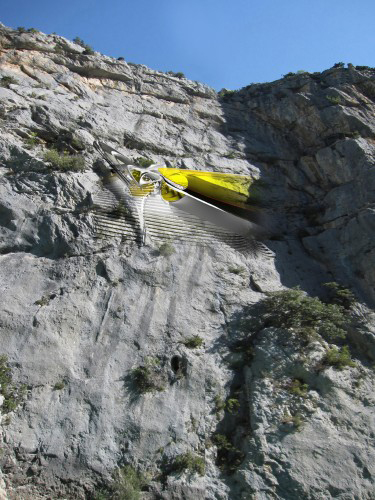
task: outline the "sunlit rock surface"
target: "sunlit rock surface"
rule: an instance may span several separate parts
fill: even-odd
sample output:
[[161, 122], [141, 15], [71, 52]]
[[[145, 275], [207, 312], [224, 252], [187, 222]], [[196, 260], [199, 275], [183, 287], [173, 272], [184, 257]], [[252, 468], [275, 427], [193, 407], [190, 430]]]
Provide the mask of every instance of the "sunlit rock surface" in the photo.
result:
[[[205, 85], [98, 54], [86, 55], [82, 47], [56, 35], [20, 33], [0, 26], [0, 199], [1, 353], [8, 356], [15, 383], [27, 385], [26, 395], [15, 411], [3, 416], [0, 498], [23, 499], [62, 498], [95, 498], [95, 492], [109, 484], [114, 470], [128, 463], [146, 474], [149, 485], [141, 495], [146, 499], [371, 499], [374, 493], [374, 395], [375, 327], [371, 309], [375, 301], [375, 125], [374, 121], [375, 71], [338, 68], [319, 73], [290, 76], [269, 84], [255, 84], [222, 98]], [[175, 245], [175, 253], [165, 258], [158, 250], [160, 242], [148, 240], [146, 245], [95, 238], [91, 196], [101, 190], [100, 179], [92, 168], [100, 159], [92, 145], [97, 138], [132, 158], [145, 157], [167, 165], [252, 175], [265, 181], [264, 222], [269, 238], [245, 254], [213, 241], [211, 246]], [[355, 311], [358, 324], [349, 334], [356, 367], [317, 370], [328, 345], [317, 342], [303, 345], [293, 333], [271, 328], [261, 329], [256, 307], [267, 292], [299, 285], [307, 293], [324, 297], [323, 282], [336, 281], [353, 288], [358, 300]], [[86, 170], [66, 173], [51, 170], [43, 159], [47, 147], [57, 147], [85, 157]], [[156, 365], [164, 391], [140, 394], [133, 382], [132, 369], [149, 363]], [[175, 457], [188, 451], [206, 459], [205, 475], [166, 471]], [[230, 435], [233, 448], [231, 465], [219, 458], [214, 434]], [[306, 395], [298, 396], [288, 389], [295, 378], [309, 385]], [[205, 342], [195, 350], [185, 346], [183, 341], [198, 334]], [[235, 399], [239, 405], [231, 412], [220, 409], [220, 401]]]

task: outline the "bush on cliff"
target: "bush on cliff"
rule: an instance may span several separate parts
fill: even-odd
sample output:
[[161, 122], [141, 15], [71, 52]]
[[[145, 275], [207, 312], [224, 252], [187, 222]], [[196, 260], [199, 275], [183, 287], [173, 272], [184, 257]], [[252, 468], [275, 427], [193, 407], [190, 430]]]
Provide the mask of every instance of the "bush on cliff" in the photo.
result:
[[322, 361], [323, 366], [332, 366], [337, 369], [341, 370], [347, 367], [355, 367], [356, 365], [354, 361], [352, 360], [350, 352], [348, 346], [344, 346], [340, 349], [334, 347], [328, 350], [327, 351]]
[[308, 339], [319, 336], [331, 342], [340, 338], [344, 338], [346, 334], [346, 327], [349, 317], [343, 306], [338, 304], [327, 304], [315, 297], [309, 297], [304, 292], [297, 288], [273, 292], [269, 292], [267, 297], [264, 302], [266, 326], [271, 326], [282, 328], [289, 329]]
[[171, 470], [179, 473], [186, 471], [191, 474], [196, 473], [200, 475], [204, 475], [205, 471], [205, 462], [204, 458], [197, 455], [195, 455], [190, 452], [186, 452], [186, 453], [176, 456], [173, 461], [171, 465]]
[[163, 378], [160, 369], [158, 360], [152, 359], [147, 359], [144, 365], [140, 365], [132, 370], [132, 374], [134, 382], [139, 392], [143, 393], [159, 391], [163, 391], [164, 387]]
[[18, 386], [13, 383], [12, 378], [12, 374], [11, 369], [9, 365], [7, 355], [0, 355], [0, 395], [4, 397], [3, 406], [2, 404], [1, 411], [5, 413], [13, 412], [23, 399], [25, 395], [26, 390], [26, 386], [22, 385]]
[[140, 498], [141, 490], [147, 483], [144, 476], [130, 465], [127, 465], [119, 469], [118, 468], [114, 474], [113, 495], [111, 498], [121, 500], [139, 500]]
[[10, 85], [13, 84], [17, 84], [18, 82], [16, 79], [10, 76], [3, 76], [0, 80], [0, 87], [9, 88]]
[[54, 149], [49, 149], [51, 150], [46, 151], [43, 158], [45, 162], [51, 163], [52, 167], [58, 170], [63, 171], [80, 171], [84, 170], [85, 166], [85, 162], [83, 156], [73, 155], [69, 155], [67, 152], [61, 153]]
[[81, 47], [85, 49], [83, 53], [83, 54], [88, 55], [93, 55], [95, 52], [91, 46], [87, 44], [79, 37], [75, 37], [73, 40], [73, 42], [81, 46]]

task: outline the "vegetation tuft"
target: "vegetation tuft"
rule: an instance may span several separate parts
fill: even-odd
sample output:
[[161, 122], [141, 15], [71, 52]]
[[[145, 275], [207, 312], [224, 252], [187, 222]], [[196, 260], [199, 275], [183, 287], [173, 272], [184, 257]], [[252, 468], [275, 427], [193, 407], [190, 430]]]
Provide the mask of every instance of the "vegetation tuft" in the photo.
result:
[[135, 160], [134, 164], [141, 167], [146, 168], [152, 165], [154, 162], [153, 160], [143, 157], [139, 157]]
[[34, 302], [35, 305], [44, 306], [48, 305], [50, 301], [50, 297], [49, 297], [45, 295], [41, 297], [41, 298]]
[[217, 414], [224, 410], [225, 408], [225, 401], [221, 396], [217, 394], [214, 398], [215, 408], [215, 413]]
[[231, 266], [229, 267], [228, 268], [228, 272], [233, 273], [231, 274], [242, 275], [246, 275], [246, 268], [242, 266]]
[[238, 399], [236, 398], [230, 398], [226, 400], [225, 408], [229, 413], [234, 414], [238, 413], [238, 412], [240, 408], [240, 403]]
[[230, 413], [231, 414], [237, 414], [240, 408], [240, 403], [238, 399], [236, 398], [229, 398], [225, 401], [221, 396], [217, 394], [214, 398], [215, 408], [215, 413], [218, 414], [222, 411], [226, 411]]
[[12, 376], [11, 369], [9, 365], [7, 355], [0, 355], [0, 393], [4, 398], [3, 404], [1, 409], [3, 413], [8, 413], [14, 411], [23, 399], [25, 395], [26, 390], [26, 386], [24, 385], [17, 386], [12, 383]]
[[293, 379], [290, 384], [288, 388], [290, 393], [297, 396], [301, 397], [306, 398], [308, 393], [308, 384], [305, 383], [299, 379]]
[[0, 80], [0, 87], [6, 88], [10, 88], [10, 85], [13, 84], [17, 84], [18, 82], [14, 77], [10, 76], [3, 76]]
[[138, 366], [132, 370], [133, 379], [139, 392], [144, 393], [159, 391], [163, 391], [164, 389], [160, 375], [160, 371], [157, 363], [152, 363], [149, 361], [142, 365]]
[[283, 420], [282, 418], [282, 423], [287, 424], [292, 424], [292, 426], [290, 430], [299, 432], [302, 428], [304, 423], [302, 416], [298, 413], [294, 415], [284, 415]]
[[81, 171], [85, 169], [85, 162], [83, 156], [73, 155], [69, 155], [68, 152], [60, 153], [55, 149], [51, 149], [46, 151], [43, 157], [44, 161], [50, 163], [54, 169], [62, 171]]
[[55, 384], [53, 388], [54, 391], [59, 390], [61, 390], [65, 388], [65, 382], [63, 381], [62, 381], [55, 383]]
[[340, 349], [335, 347], [328, 349], [322, 361], [323, 366], [332, 366], [337, 369], [341, 370], [347, 367], [355, 367], [356, 365], [354, 361], [352, 360], [350, 352], [348, 346], [344, 346]]
[[26, 140], [26, 145], [28, 148], [32, 148], [39, 144], [40, 142], [40, 138], [39, 140], [37, 132], [33, 131], [35, 132], [31, 132], [29, 136]]
[[326, 99], [332, 104], [334, 105], [338, 105], [342, 104], [342, 101], [340, 97], [338, 96], [336, 96], [326, 95]]
[[168, 71], [167, 74], [174, 77], [181, 79], [186, 78], [183, 72], [178, 72]]
[[367, 66], [362, 65], [358, 65], [354, 67], [356, 68], [355, 69], [360, 71], [369, 70], [375, 70], [375, 68]]
[[241, 158], [241, 154], [238, 152], [234, 151], [230, 151], [223, 155], [224, 158], [230, 159], [234, 159]]
[[355, 297], [353, 293], [347, 288], [335, 282], [324, 283], [324, 285], [329, 291], [329, 302], [341, 306], [345, 309], [350, 309], [355, 302]]
[[91, 46], [87, 44], [79, 37], [75, 37], [72, 41], [78, 45], [79, 45], [85, 49], [83, 53], [86, 55], [93, 55], [95, 52]]
[[158, 250], [160, 255], [164, 257], [169, 257], [175, 253], [175, 249], [171, 242], [165, 242], [160, 245]]
[[330, 342], [345, 337], [347, 325], [350, 319], [344, 307], [337, 304], [327, 304], [315, 297], [309, 297], [298, 288], [293, 288], [288, 290], [269, 292], [267, 297], [264, 301], [266, 325], [281, 328], [289, 329], [302, 336], [307, 340], [320, 336]]
[[181, 342], [188, 348], [193, 349], [201, 347], [204, 342], [203, 338], [198, 335], [194, 335], [194, 336], [188, 338]]
[[224, 100], [227, 100], [237, 92], [236, 90], [231, 90], [223, 88], [218, 93], [218, 97]]
[[212, 437], [212, 442], [217, 448], [217, 465], [223, 470], [227, 470], [231, 472], [235, 471], [242, 461], [244, 457], [244, 455], [239, 449], [235, 447], [226, 435], [218, 433], [215, 433]]
[[139, 500], [141, 497], [141, 489], [148, 484], [144, 476], [130, 465], [127, 465], [116, 470], [114, 474], [114, 482], [112, 487], [113, 493], [110, 497], [105, 498], [112, 498], [118, 500]]
[[179, 472], [180, 473], [186, 471], [189, 473], [197, 473], [200, 475], [204, 475], [205, 471], [205, 462], [204, 458], [197, 455], [195, 455], [190, 452], [186, 452], [175, 457], [171, 465], [171, 471]]

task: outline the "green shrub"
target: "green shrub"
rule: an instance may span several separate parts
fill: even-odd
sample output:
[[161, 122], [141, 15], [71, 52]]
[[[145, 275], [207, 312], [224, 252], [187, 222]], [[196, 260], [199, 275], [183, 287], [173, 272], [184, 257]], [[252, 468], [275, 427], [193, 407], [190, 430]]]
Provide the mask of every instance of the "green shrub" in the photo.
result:
[[344, 68], [345, 64], [344, 62], [337, 62], [339, 63], [335, 63], [333, 66], [333, 68]]
[[305, 398], [307, 397], [308, 389], [308, 385], [302, 381], [298, 379], [293, 379], [290, 384], [288, 388], [291, 393], [297, 396]]
[[286, 74], [282, 76], [287, 78], [293, 76], [294, 76], [297, 74], [293, 72], [289, 72]]
[[34, 28], [30, 28], [26, 31], [29, 33], [34, 34], [38, 34], [39, 32], [40, 31]]
[[185, 345], [185, 346], [191, 349], [197, 348], [201, 347], [204, 341], [199, 335], [195, 335], [193, 336], [188, 338], [181, 342]]
[[111, 499], [111, 495], [108, 490], [101, 488], [103, 489], [95, 490], [97, 491], [93, 492], [93, 496], [92, 499], [95, 500], [109, 500], [110, 497]]
[[214, 399], [215, 407], [215, 413], [219, 413], [225, 409], [225, 400], [219, 395], [215, 395]]
[[231, 472], [235, 471], [242, 461], [245, 455], [237, 448], [231, 442], [225, 434], [215, 433], [212, 437], [212, 442], [216, 445], [217, 449], [217, 463], [219, 467], [223, 470], [225, 469]]
[[65, 51], [64, 46], [60, 43], [56, 43], [54, 47], [54, 52], [57, 54], [63, 54]]
[[147, 482], [144, 476], [130, 465], [127, 465], [116, 470], [114, 474], [113, 495], [109, 497], [118, 500], [139, 500], [140, 498], [141, 489], [146, 486]]
[[51, 150], [46, 151], [43, 157], [44, 161], [51, 163], [54, 168], [61, 171], [80, 171], [84, 170], [85, 166], [85, 162], [83, 156], [73, 155], [69, 155], [67, 152], [61, 153], [54, 149], [49, 149]]
[[38, 137], [37, 132], [31, 132], [29, 136], [26, 140], [26, 143], [27, 147], [31, 148], [36, 146], [40, 141]]
[[340, 349], [334, 347], [328, 350], [327, 351], [322, 361], [323, 365], [328, 366], [332, 366], [340, 371], [346, 367], [354, 367], [356, 366], [355, 362], [351, 359], [351, 355], [348, 346], [344, 346]]
[[178, 472], [188, 471], [190, 473], [197, 473], [200, 475], [204, 475], [205, 471], [205, 463], [204, 458], [193, 454], [190, 452], [186, 452], [186, 453], [176, 456], [171, 465], [171, 470]]
[[228, 451], [234, 450], [235, 449], [231, 442], [229, 440], [225, 435], [218, 433], [217, 433], [212, 436], [212, 441], [218, 449]]
[[87, 44], [79, 37], [75, 37], [73, 40], [73, 42], [81, 46], [81, 47], [85, 49], [83, 53], [87, 55], [91, 55], [95, 53], [95, 52], [91, 46]]
[[232, 414], [236, 414], [239, 410], [240, 406], [239, 400], [236, 398], [229, 398], [225, 401], [221, 396], [217, 394], [214, 398], [215, 408], [215, 413], [217, 414], [224, 410], [227, 411]]
[[223, 155], [224, 158], [230, 159], [234, 159], [241, 158], [241, 154], [238, 152], [232, 151], [230, 151]]
[[234, 414], [238, 413], [238, 412], [240, 408], [240, 403], [238, 399], [234, 398], [230, 398], [226, 401], [225, 408], [229, 413]]
[[173, 243], [167, 242], [163, 242], [159, 247], [159, 254], [163, 256], [164, 257], [168, 257], [174, 254], [175, 253], [175, 249], [172, 244]]
[[152, 165], [154, 162], [153, 160], [143, 157], [139, 157], [135, 160], [134, 164], [144, 168], [146, 168]]
[[184, 73], [180, 72], [178, 72], [168, 71], [167, 74], [177, 78], [181, 78], [179, 79], [185, 78], [185, 77]]
[[94, 49], [90, 46], [88, 45], [87, 44], [83, 53], [85, 55], [94, 55], [95, 53]]
[[326, 99], [331, 103], [334, 105], [338, 105], [342, 104], [342, 101], [340, 97], [338, 96], [336, 96], [326, 95]]
[[159, 371], [155, 363], [147, 362], [146, 364], [142, 365], [132, 370], [133, 379], [140, 393], [145, 393], [164, 390], [164, 386], [161, 379]]
[[17, 84], [18, 82], [16, 79], [11, 76], [3, 76], [0, 80], [0, 87], [2, 87], [9, 88], [11, 84]]
[[265, 326], [272, 326], [280, 328], [290, 329], [308, 340], [319, 335], [329, 341], [336, 339], [345, 337], [346, 333], [345, 329], [349, 321], [349, 317], [345, 310], [342, 306], [335, 304], [326, 304], [315, 297], [313, 298], [306, 295], [299, 288], [291, 288], [293, 289], [267, 293], [268, 297], [263, 302], [265, 310]]
[[218, 93], [218, 97], [223, 99], [225, 100], [229, 98], [236, 93], [236, 90], [231, 90], [223, 88]]
[[22, 26], [21, 26], [17, 28], [17, 32], [20, 34], [25, 33], [27, 32], [26, 28]]
[[236, 267], [238, 266], [230, 266], [229, 268], [228, 266], [228, 271], [233, 274], [240, 275], [242, 275], [246, 273], [246, 269], [242, 266]]
[[14, 411], [23, 399], [26, 391], [26, 386], [24, 385], [17, 386], [12, 383], [12, 376], [11, 369], [9, 365], [7, 355], [0, 355], [0, 393], [4, 398], [3, 404], [0, 410], [4, 413], [8, 413]]
[[59, 390], [61, 390], [65, 388], [65, 382], [63, 381], [62, 381], [55, 383], [55, 384], [53, 388], [54, 391]]
[[46, 296], [42, 296], [41, 298], [34, 302], [35, 305], [44, 306], [48, 305], [50, 301], [50, 297]]
[[335, 282], [324, 283], [324, 286], [329, 289], [330, 296], [329, 298], [329, 302], [339, 305], [345, 308], [345, 309], [349, 309], [355, 302], [355, 297], [353, 293], [347, 288]]
[[302, 429], [304, 422], [303, 418], [302, 418], [301, 414], [297, 413], [297, 414], [291, 416], [289, 415], [284, 415], [282, 422], [285, 424], [291, 423], [294, 426], [290, 429], [298, 432]]
[[231, 414], [237, 414], [240, 408], [240, 403], [238, 399], [236, 398], [229, 398], [225, 400], [218, 394], [214, 397], [215, 410], [214, 408], [214, 410], [216, 414], [218, 414], [223, 411], [226, 411]]

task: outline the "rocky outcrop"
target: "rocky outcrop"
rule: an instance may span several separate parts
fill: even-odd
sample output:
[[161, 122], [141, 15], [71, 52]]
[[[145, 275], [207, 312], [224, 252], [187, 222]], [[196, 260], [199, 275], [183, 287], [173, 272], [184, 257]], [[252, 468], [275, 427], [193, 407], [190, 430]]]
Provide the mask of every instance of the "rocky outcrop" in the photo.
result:
[[[17, 32], [2, 26], [0, 30], [0, 265], [2, 308], [0, 323], [3, 354], [8, 355], [15, 384], [26, 384], [27, 392], [2, 429], [2, 467], [8, 498], [94, 498], [99, 489], [110, 499], [106, 489], [116, 468], [128, 463], [148, 476], [143, 498], [268, 499], [372, 498], [374, 473], [373, 364], [375, 357], [375, 328], [371, 308], [375, 302], [374, 245], [374, 70], [337, 67], [318, 74], [292, 75], [270, 84], [257, 84], [218, 97], [208, 86], [98, 54], [85, 54], [83, 48], [56, 35]], [[240, 253], [220, 242], [207, 246], [175, 244], [174, 253], [166, 257], [159, 252], [159, 242], [150, 240], [142, 247], [130, 242], [96, 239], [91, 198], [102, 189], [95, 167], [100, 160], [92, 144], [96, 138], [109, 143], [130, 158], [146, 157], [166, 165], [247, 174], [262, 179], [265, 185], [263, 209], [268, 238], [253, 251]], [[267, 292], [298, 286], [309, 294], [324, 297], [323, 282], [336, 281], [352, 288], [358, 298], [348, 339], [356, 365], [341, 370], [321, 366], [329, 345], [324, 341], [302, 342], [296, 333], [264, 325], [258, 309]], [[69, 172], [54, 170], [44, 157], [48, 147], [84, 157], [85, 170]], [[205, 475], [177, 469], [175, 458], [188, 453], [205, 459]], [[142, 392], [133, 375], [136, 367], [144, 367], [157, 378], [158, 391]], [[204, 341], [192, 349], [187, 341], [197, 336]]]

